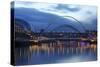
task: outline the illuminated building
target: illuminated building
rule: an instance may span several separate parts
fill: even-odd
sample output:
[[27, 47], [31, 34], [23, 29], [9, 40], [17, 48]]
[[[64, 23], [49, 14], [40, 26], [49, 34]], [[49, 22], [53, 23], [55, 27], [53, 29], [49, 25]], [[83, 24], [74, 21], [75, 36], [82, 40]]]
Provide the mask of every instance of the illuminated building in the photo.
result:
[[28, 40], [30, 39], [30, 35], [29, 35], [31, 30], [30, 25], [26, 22], [22, 20], [18, 19], [15, 19], [14, 24], [14, 29], [15, 37], [15, 41]]

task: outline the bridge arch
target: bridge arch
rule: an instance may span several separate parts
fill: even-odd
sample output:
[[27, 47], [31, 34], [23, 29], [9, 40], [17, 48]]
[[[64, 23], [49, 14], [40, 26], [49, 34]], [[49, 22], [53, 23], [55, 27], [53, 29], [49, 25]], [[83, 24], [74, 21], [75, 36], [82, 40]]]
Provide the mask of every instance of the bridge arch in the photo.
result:
[[[56, 30], [56, 28], [63, 27], [63, 26], [67, 28], [73, 29], [74, 31], [77, 31], [77, 32], [82, 32], [82, 31], [85, 32], [86, 30], [83, 24], [82, 24], [82, 22], [78, 21], [77, 19], [71, 16], [65, 16], [65, 17], [69, 17], [65, 19], [65, 18], [63, 18], [65, 20], [65, 23], [61, 24], [51, 30], [51, 31]], [[49, 23], [48, 26], [45, 28], [46, 31], [48, 29], [53, 26], [52, 25], [54, 25], [54, 23], [56, 23], [55, 21], [54, 23]], [[71, 19], [70, 22], [67, 22], [66, 20], [69, 20], [68, 18], [70, 18], [74, 20], [74, 22]], [[81, 30], [78, 29], [77, 27], [80, 27]], [[74, 22], [78, 22], [74, 24]], [[67, 23], [66, 23], [67, 22]], [[74, 24], [74, 25], [73, 25]]]
[[75, 32], [80, 33], [80, 30], [79, 30], [73, 26], [69, 25], [65, 24], [67, 25], [63, 25], [57, 26], [51, 30], [51, 32], [54, 31], [58, 31], [56, 30], [60, 31], [61, 29], [65, 29], [61, 31], [61, 32], [65, 31], [64, 32], [68, 31], [67, 32], [71, 31], [69, 32]]
[[63, 16], [66, 17], [70, 18], [74, 20], [80, 24], [84, 30], [85, 32], [86, 30], [83, 24], [81, 23], [83, 22], [81, 22], [75, 18], [71, 16]]

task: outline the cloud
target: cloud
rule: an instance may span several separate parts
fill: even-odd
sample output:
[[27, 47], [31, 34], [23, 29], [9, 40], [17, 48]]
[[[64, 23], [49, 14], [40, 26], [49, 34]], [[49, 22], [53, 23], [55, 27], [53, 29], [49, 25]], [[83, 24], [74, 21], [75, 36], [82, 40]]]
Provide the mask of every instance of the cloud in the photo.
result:
[[81, 9], [77, 7], [79, 6], [73, 5], [62, 4], [58, 4], [58, 7], [57, 5], [56, 9], [61, 10], [70, 11], [74, 11], [72, 12], [76, 11], [79, 11]]
[[[79, 21], [86, 27], [88, 26], [93, 27], [89, 29], [91, 29], [93, 28], [93, 30], [95, 27], [95, 30], [97, 25], [95, 24], [98, 22], [94, 22], [94, 20], [98, 20], [97, 19], [96, 15], [97, 16], [96, 12], [97, 14], [97, 7], [93, 6], [80, 5], [76, 5], [62, 4], [47, 3], [39, 3], [25, 2], [20, 2], [16, 1], [15, 4], [15, 8], [21, 8], [19, 7], [29, 8], [33, 9], [33, 8], [37, 10], [42, 12], [54, 14], [60, 16], [64, 18], [71, 19], [69, 20], [76, 21], [72, 18], [68, 17], [65, 16], [69, 16], [73, 17]], [[94, 23], [95, 25], [93, 26]], [[87, 23], [87, 26], [86, 25]]]

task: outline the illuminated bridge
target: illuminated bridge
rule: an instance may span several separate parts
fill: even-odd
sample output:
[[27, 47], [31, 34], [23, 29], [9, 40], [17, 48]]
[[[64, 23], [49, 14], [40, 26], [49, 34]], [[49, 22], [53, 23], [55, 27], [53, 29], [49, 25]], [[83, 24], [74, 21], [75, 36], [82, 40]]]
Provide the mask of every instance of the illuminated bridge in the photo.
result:
[[[55, 21], [51, 19], [51, 23], [46, 24], [45, 26], [41, 26], [41, 28], [39, 29], [37, 29], [38, 27], [38, 25], [36, 29], [36, 27], [37, 26], [31, 26], [33, 25], [28, 22], [29, 21], [22, 20], [24, 19], [15, 18], [14, 24], [15, 34], [15, 42], [25, 42], [40, 43], [54, 43], [59, 44], [59, 42], [68, 41], [73, 41], [71, 42], [75, 41], [73, 42], [77, 41], [77, 42], [81, 41], [88, 42], [93, 42], [97, 40], [92, 38], [90, 40], [89, 36], [90, 34], [93, 38], [95, 35], [93, 34], [92, 36], [92, 34], [87, 32], [83, 24], [76, 19], [72, 17], [68, 16], [66, 16], [66, 17], [62, 19], [62, 22], [64, 23], [58, 22], [60, 21], [56, 22], [52, 22]], [[67, 17], [73, 19], [73, 22], [69, 21], [67, 18]], [[33, 23], [35, 22], [33, 19]]]

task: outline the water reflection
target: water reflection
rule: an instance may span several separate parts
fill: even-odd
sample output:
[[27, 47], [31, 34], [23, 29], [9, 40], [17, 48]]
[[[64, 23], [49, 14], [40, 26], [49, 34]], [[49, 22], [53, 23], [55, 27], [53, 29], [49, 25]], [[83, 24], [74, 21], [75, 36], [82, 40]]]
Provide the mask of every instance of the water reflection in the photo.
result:
[[[84, 44], [77, 42], [77, 46], [66, 46], [66, 45], [64, 42], [63, 44], [61, 43], [54, 45], [56, 44], [51, 44], [50, 46], [50, 43], [44, 43], [40, 45], [41, 44], [32, 44], [29, 46], [19, 47], [15, 48], [15, 57], [16, 65], [34, 64], [38, 64], [51, 63], [66, 62], [72, 62], [83, 61], [87, 61], [96, 60], [97, 58], [97, 53], [96, 55], [97, 49], [97, 48], [96, 44], [92, 44], [85, 42], [84, 43]], [[76, 44], [71, 42], [70, 45], [74, 45]], [[67, 43], [68, 45], [68, 42]]]

